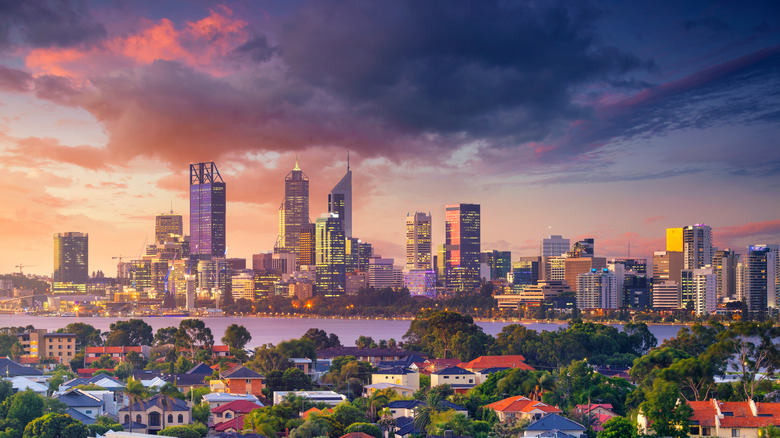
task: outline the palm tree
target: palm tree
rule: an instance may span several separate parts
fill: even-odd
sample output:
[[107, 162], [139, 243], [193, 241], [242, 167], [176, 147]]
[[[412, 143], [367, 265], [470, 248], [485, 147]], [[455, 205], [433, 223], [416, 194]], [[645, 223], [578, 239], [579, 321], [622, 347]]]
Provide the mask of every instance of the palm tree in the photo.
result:
[[416, 429], [420, 430], [421, 433], [425, 433], [429, 425], [430, 425], [433, 414], [441, 411], [443, 398], [440, 392], [434, 391], [429, 391], [424, 402], [425, 404], [417, 409], [414, 418], [414, 425]]
[[555, 390], [556, 386], [556, 383], [551, 374], [546, 371], [539, 371], [537, 372], [529, 373], [528, 380], [528, 384], [530, 384], [530, 395], [532, 400], [541, 401], [544, 393]]
[[129, 410], [130, 414], [129, 423], [130, 432], [132, 432], [132, 425], [134, 421], [133, 414], [133, 408], [136, 403], [143, 400], [146, 397], [147, 393], [146, 389], [140, 381], [136, 380], [129, 376], [128, 382], [124, 390], [124, 394], [128, 397], [129, 401]]
[[172, 403], [173, 402], [172, 397], [176, 395], [180, 394], [180, 392], [173, 382], [167, 382], [162, 386], [160, 387], [158, 392], [159, 396], [157, 400], [157, 403], [161, 408], [163, 410], [162, 415], [162, 429], [165, 429], [165, 416], [166, 410], [169, 410]]

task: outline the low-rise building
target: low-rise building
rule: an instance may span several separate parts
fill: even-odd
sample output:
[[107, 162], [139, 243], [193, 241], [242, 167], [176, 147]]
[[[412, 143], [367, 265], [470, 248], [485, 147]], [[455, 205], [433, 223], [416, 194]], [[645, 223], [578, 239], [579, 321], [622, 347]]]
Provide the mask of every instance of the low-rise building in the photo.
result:
[[456, 393], [465, 393], [469, 390], [477, 385], [476, 374], [472, 372], [456, 366], [457, 367], [451, 367], [431, 373], [431, 387], [442, 385], [450, 385]]
[[539, 437], [537, 438], [550, 437], [573, 438], [585, 437], [586, 428], [583, 425], [554, 413], [545, 416], [531, 423], [524, 429], [523, 436], [526, 437]]
[[220, 424], [233, 420], [250, 412], [255, 409], [263, 408], [263, 405], [245, 400], [236, 400], [215, 408], [211, 413], [213, 416], [213, 424], [215, 427]]
[[76, 349], [76, 335], [69, 333], [48, 333], [46, 329], [40, 329], [16, 334], [17, 338], [22, 346], [24, 353], [23, 357], [39, 359], [49, 357], [55, 358], [59, 363], [67, 363], [75, 357]]
[[528, 420], [537, 420], [551, 414], [561, 414], [562, 412], [559, 408], [545, 404], [546, 403], [531, 400], [523, 396], [513, 396], [490, 404], [484, 407], [492, 409], [496, 412], [500, 421], [527, 419]]
[[459, 364], [459, 367], [476, 373], [485, 369], [494, 368], [517, 368], [522, 370], [533, 371], [534, 368], [526, 364], [524, 356], [520, 355], [505, 355], [503, 356], [481, 356], [471, 361]]
[[225, 383], [225, 392], [236, 394], [246, 394], [261, 395], [265, 380], [264, 376], [244, 366], [237, 366], [221, 373], [219, 379]]
[[330, 405], [334, 406], [339, 404], [348, 399], [346, 396], [332, 391], [275, 391], [273, 394], [273, 403], [276, 404], [280, 403], [286, 397], [290, 394], [300, 397], [312, 402], [317, 403], [321, 402]]
[[[688, 434], [692, 437], [721, 437], [725, 438], [738, 437], [759, 437], [759, 428], [772, 426], [780, 428], [780, 403], [756, 403], [752, 400], [743, 402], [722, 402], [715, 399], [704, 401], [687, 401], [688, 405], [694, 410], [691, 417]], [[645, 416], [640, 412], [637, 418], [637, 422], [640, 432], [647, 433], [652, 427]]]
[[86, 347], [85, 350], [84, 364], [87, 366], [99, 360], [101, 356], [106, 355], [110, 356], [112, 360], [118, 363], [126, 361], [126, 357], [130, 352], [134, 352], [149, 360], [149, 356], [151, 347], [147, 346], [123, 346], [107, 347]]
[[371, 363], [374, 367], [383, 361], [396, 361], [403, 360], [407, 357], [413, 355], [418, 355], [418, 352], [411, 352], [398, 349], [366, 348], [352, 347], [333, 347], [317, 351], [317, 359], [332, 359], [341, 356], [354, 356], [357, 360]]
[[420, 374], [406, 367], [394, 367], [377, 371], [371, 375], [371, 384], [384, 383], [389, 383], [403, 387], [412, 388], [416, 391], [420, 389], [419, 378]]
[[[119, 411], [119, 418], [124, 428], [129, 430], [131, 419], [133, 422], [133, 431], [148, 433], [154, 433], [158, 432], [166, 427], [191, 424], [191, 410], [185, 401], [172, 398], [162, 394], [158, 394], [148, 399], [135, 402], [130, 405], [122, 407]], [[137, 424], [144, 427], [136, 429]]]
[[218, 407], [237, 400], [246, 400], [261, 405], [257, 396], [250, 394], [241, 394], [219, 393], [211, 393], [203, 396], [203, 401], [209, 404], [209, 407], [212, 411]]

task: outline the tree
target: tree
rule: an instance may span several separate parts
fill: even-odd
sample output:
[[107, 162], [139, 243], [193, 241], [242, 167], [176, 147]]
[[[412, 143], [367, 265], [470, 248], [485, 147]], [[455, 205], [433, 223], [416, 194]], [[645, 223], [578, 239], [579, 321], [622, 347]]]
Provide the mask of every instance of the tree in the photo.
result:
[[640, 410], [649, 420], [656, 435], [677, 438], [687, 438], [690, 419], [693, 412], [692, 408], [685, 402], [679, 402], [679, 391], [675, 384], [658, 379], [654, 382], [652, 391], [647, 393], [647, 400], [640, 405]]
[[407, 341], [406, 346], [425, 352], [436, 357], [449, 358], [454, 356], [453, 348], [457, 348], [460, 357], [476, 354], [476, 351], [464, 350], [460, 343], [465, 342], [468, 348], [479, 344], [481, 349], [486, 350], [492, 344], [493, 338], [483, 332], [482, 328], [475, 324], [471, 316], [465, 316], [455, 312], [443, 311], [431, 312], [427, 311], [420, 314], [416, 319], [411, 322], [410, 327], [404, 336]]
[[425, 405], [418, 408], [414, 416], [414, 424], [415, 428], [421, 431], [425, 431], [431, 423], [434, 415], [442, 410], [441, 409], [443, 398], [440, 393], [431, 391], [428, 394], [425, 401]]
[[115, 367], [116, 363], [109, 354], [104, 354], [99, 357], [97, 361], [96, 361], [91, 364], [92, 368], [112, 369]]
[[220, 340], [231, 348], [243, 350], [247, 343], [251, 340], [252, 336], [244, 326], [240, 326], [236, 324], [232, 324], [226, 328], [224, 337]]
[[107, 431], [111, 430], [116, 431], [122, 431], [124, 430], [122, 425], [107, 415], [104, 415], [97, 418], [94, 423], [88, 426], [89, 432], [89, 436], [104, 435]]
[[331, 334], [329, 335], [323, 330], [315, 328], [310, 328], [303, 336], [303, 338], [307, 338], [313, 342], [317, 350], [336, 347], [342, 347], [341, 342], [336, 334]]
[[210, 407], [208, 403], [195, 403], [192, 408], [192, 417], [193, 421], [197, 421], [206, 424], [210, 415]]
[[0, 403], [1, 403], [14, 394], [13, 386], [11, 382], [7, 380], [0, 380]]
[[33, 420], [43, 415], [44, 411], [44, 403], [43, 398], [29, 390], [26, 390], [15, 394], [7, 399], [4, 404], [8, 402], [7, 419], [14, 419], [18, 421], [22, 430]]
[[603, 430], [599, 431], [596, 438], [637, 438], [637, 428], [630, 420], [623, 417], [614, 417], [603, 423]]
[[363, 423], [368, 421], [365, 415], [365, 412], [348, 403], [342, 403], [333, 408], [332, 418], [340, 424], [345, 427], [355, 423]]
[[376, 345], [372, 337], [367, 337], [361, 334], [355, 342], [355, 345], [359, 348], [363, 349], [367, 348], [371, 348], [372, 346]]
[[86, 425], [67, 414], [55, 413], [49, 413], [32, 421], [25, 427], [24, 431], [23, 438], [86, 438], [89, 434], [89, 430]]
[[64, 327], [57, 330], [56, 333], [70, 333], [76, 335], [76, 342], [81, 348], [97, 346], [101, 346], [103, 344], [103, 340], [101, 336], [101, 331], [86, 323], [76, 322], [78, 323], [71, 323]]
[[130, 378], [129, 378], [126, 386], [123, 392], [128, 397], [129, 401], [128, 407], [129, 413], [129, 430], [132, 434], [132, 425], [135, 419], [133, 415], [133, 411], [135, 404], [141, 402], [147, 395], [146, 389], [140, 381]]
[[368, 423], [357, 423], [357, 422], [347, 426], [344, 430], [346, 434], [353, 433], [364, 433], [374, 437], [375, 438], [383, 438], [382, 429], [378, 426], [374, 424]]
[[154, 336], [155, 345], [160, 345], [173, 344], [175, 341], [175, 336], [178, 330], [178, 327], [163, 327], [158, 329]]
[[271, 344], [264, 344], [256, 349], [253, 360], [246, 365], [250, 368], [267, 375], [273, 371], [281, 371], [294, 366], [288, 357], [286, 357], [281, 353]]
[[311, 378], [299, 369], [295, 367], [292, 367], [285, 370], [282, 375], [282, 383], [285, 391], [304, 390], [310, 390], [313, 386]]
[[130, 319], [126, 321], [120, 321], [111, 324], [105, 343], [106, 346], [132, 346], [151, 345], [153, 342], [153, 330], [151, 326], [141, 319]]
[[215, 343], [210, 328], [206, 328], [204, 321], [197, 319], [186, 319], [181, 321], [179, 328], [175, 335], [175, 346], [189, 349], [192, 357], [194, 357], [196, 350], [200, 347], [210, 348]]
[[277, 351], [286, 358], [308, 358], [316, 362], [316, 350], [313, 342], [306, 338], [302, 338], [281, 342], [277, 347]]

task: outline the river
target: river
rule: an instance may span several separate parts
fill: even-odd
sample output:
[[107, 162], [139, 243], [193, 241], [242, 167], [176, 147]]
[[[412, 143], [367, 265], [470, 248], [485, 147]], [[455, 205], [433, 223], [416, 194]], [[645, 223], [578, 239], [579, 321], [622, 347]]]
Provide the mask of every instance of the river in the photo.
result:
[[[344, 346], [353, 345], [360, 335], [371, 336], [375, 341], [392, 338], [400, 342], [410, 325], [410, 320], [400, 319], [341, 319], [319, 318], [237, 317], [209, 317], [202, 319], [214, 334], [215, 342], [219, 344], [227, 326], [234, 323], [248, 328], [252, 338], [247, 347], [254, 348], [266, 343], [277, 344], [282, 341], [301, 337], [310, 328], [318, 328], [330, 333], [336, 333]], [[33, 325], [37, 329], [46, 329], [53, 331], [75, 322], [85, 323], [103, 331], [108, 331], [111, 323], [128, 318], [88, 317], [52, 317], [21, 315], [0, 315], [0, 327]], [[674, 337], [682, 326], [678, 325], [650, 325], [649, 329], [658, 339], [659, 344], [664, 340]], [[145, 321], [156, 330], [163, 327], [178, 326], [183, 317], [143, 317]], [[495, 336], [506, 326], [514, 322], [478, 321], [478, 325], [482, 327], [485, 333]], [[531, 329], [539, 331], [553, 331], [568, 326], [565, 322], [558, 323], [548, 322], [540, 323], [520, 323]], [[622, 330], [623, 324], [610, 324]]]

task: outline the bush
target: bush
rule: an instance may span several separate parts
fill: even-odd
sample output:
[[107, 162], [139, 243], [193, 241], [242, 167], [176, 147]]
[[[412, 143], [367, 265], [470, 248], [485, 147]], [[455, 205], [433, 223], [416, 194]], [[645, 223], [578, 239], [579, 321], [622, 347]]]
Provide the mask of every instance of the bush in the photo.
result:
[[201, 438], [200, 433], [193, 428], [188, 426], [171, 426], [159, 431], [157, 435], [174, 437], [179, 438]]
[[382, 431], [377, 425], [369, 423], [354, 423], [345, 428], [345, 433], [354, 433], [361, 432], [372, 436], [376, 438], [382, 438]]

